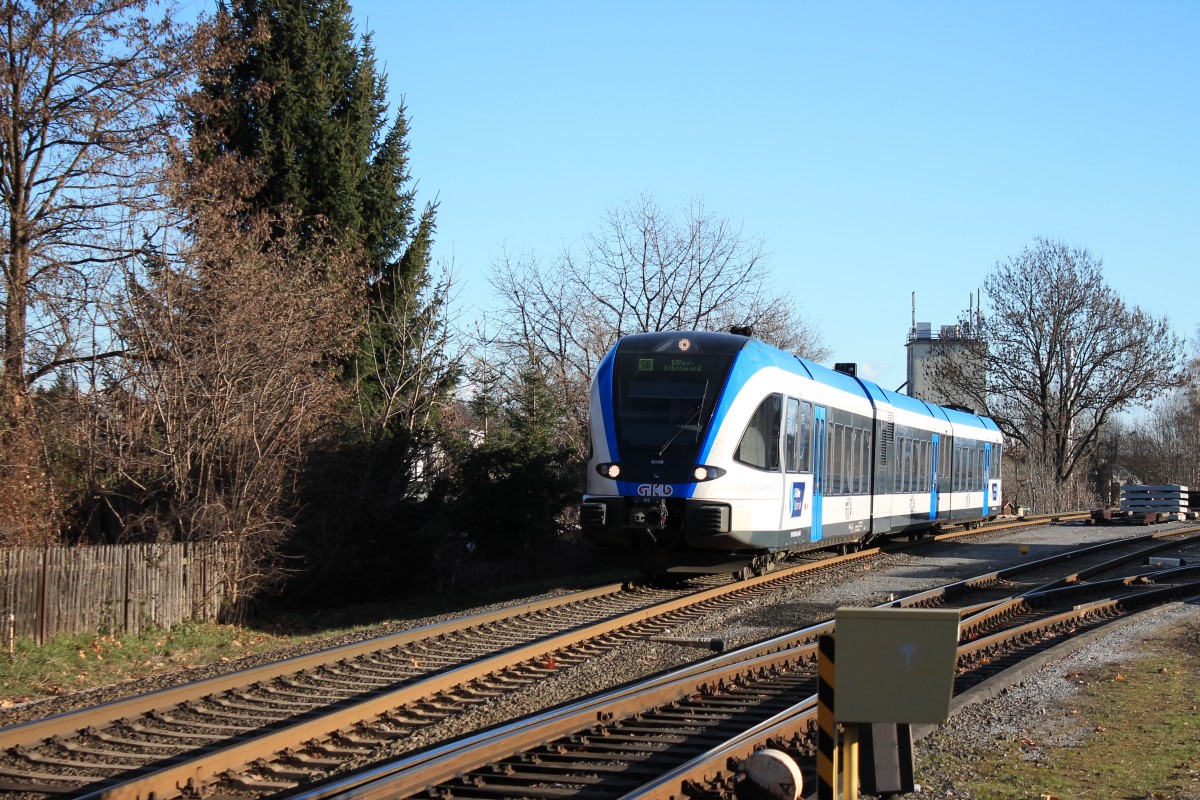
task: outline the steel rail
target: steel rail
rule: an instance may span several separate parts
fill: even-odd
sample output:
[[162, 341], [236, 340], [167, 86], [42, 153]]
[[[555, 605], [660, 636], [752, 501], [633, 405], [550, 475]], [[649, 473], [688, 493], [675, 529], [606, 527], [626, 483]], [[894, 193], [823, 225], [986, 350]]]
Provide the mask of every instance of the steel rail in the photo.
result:
[[[106, 798], [142, 797], [151, 791], [162, 795], [206, 780], [229, 769], [237, 768], [262, 755], [364, 720], [541, 655], [593, 639], [610, 631], [726, 595], [795, 577], [816, 570], [902, 548], [890, 541], [882, 546], [782, 569], [734, 584], [698, 592], [681, 599], [628, 614], [603, 622], [535, 642], [485, 660], [428, 676], [415, 684], [349, 705], [344, 703], [332, 714], [291, 725], [274, 727], [266, 735], [215, 750], [206, 747], [200, 759], [184, 762], [155, 773], [87, 795]], [[618, 592], [623, 586], [615, 584], [591, 590], [553, 598], [526, 607], [502, 609], [454, 621], [396, 633], [203, 681], [0, 730], [0, 744], [10, 747], [37, 741], [147, 711], [174, 707], [190, 698], [215, 693], [410, 642], [431, 639], [438, 635], [503, 619], [524, 617], [548, 608], [570, 605], [590, 598]], [[1029, 518], [993, 527], [973, 529], [971, 536], [1002, 528], [1029, 527], [1043, 521]], [[958, 538], [965, 533], [939, 534], [934, 540]], [[918, 546], [932, 540], [927, 538], [910, 543]]]
[[[633, 791], [621, 796], [621, 800], [675, 800], [693, 795], [685, 788], [690, 785], [732, 787], [731, 783], [737, 764], [762, 748], [806, 736], [816, 723], [816, 697], [813, 696], [738, 736]], [[1089, 616], [1098, 617], [1113, 613], [1129, 604], [1148, 607], [1157, 599], [1172, 600], [1179, 596], [1194, 596], [1200, 593], [1200, 583], [1192, 582], [1184, 587], [1174, 586], [1140, 594], [1135, 597], [1114, 599], [1063, 612], [1052, 617], [986, 638], [959, 645], [956, 657], [962, 670], [964, 661], [994, 650], [1030, 634], [1046, 635], [1053, 626], [1077, 623]]]
[[690, 697], [709, 693], [713, 686], [734, 682], [744, 676], [772, 669], [815, 670], [816, 644], [805, 644], [791, 650], [772, 653], [698, 673], [689, 667], [682, 676], [675, 673], [647, 684], [610, 693], [541, 715], [523, 719], [499, 728], [379, 767], [328, 787], [323, 787], [289, 796], [289, 800], [317, 800], [334, 796], [364, 800], [384, 800], [408, 796], [469, 771], [588, 728], [595, 723], [628, 717]]
[[[376, 717], [386, 712], [495, 673], [509, 666], [530, 661], [542, 661], [548, 655], [574, 645], [580, 645], [626, 628], [737, 593], [758, 589], [765, 584], [789, 580], [805, 573], [828, 568], [831, 564], [821, 561], [781, 570], [734, 584], [702, 590], [671, 601], [578, 628], [433, 675], [415, 684], [349, 704], [344, 704], [319, 717], [272, 729], [252, 738], [166, 766], [149, 774], [79, 795], [82, 800], [144, 800], [152, 795], [161, 798], [183, 791], [195, 791], [202, 784], [225, 772], [242, 767], [265, 755], [279, 752], [304, 742]], [[834, 559], [839, 563], [849, 556]]]
[[[734, 664], [722, 664], [722, 668], [752, 672], [770, 668], [770, 657], [786, 655], [784, 663], [813, 662], [816, 635], [833, 630], [833, 622], [827, 622], [684, 668], [658, 680], [641, 701], [634, 688], [610, 693], [543, 715], [539, 715], [417, 755], [364, 771], [354, 777], [333, 782], [330, 786], [293, 795], [297, 800], [321, 800], [328, 797], [387, 798], [408, 796], [449, 779], [586, 728], [595, 715], [603, 721], [639, 713], [673, 700], [657, 693], [661, 688], [678, 689], [696, 680], [729, 680], [728, 673], [702, 673], [716, 668], [718, 664], [754, 654], [753, 659]], [[798, 728], [784, 730], [777, 727], [784, 718], [801, 715], [793, 724], [806, 728], [812, 720], [807, 716], [815, 701], [811, 697], [733, 739], [727, 748], [743, 748], [741, 755], [726, 751], [722, 757], [746, 757], [768, 736], [796, 735]], [[960, 647], [960, 659], [970, 655], [978, 647], [993, 647], [1006, 636], [1001, 633], [982, 641], [965, 643]], [[1039, 629], [1084, 612], [1076, 609], [1020, 628]], [[1114, 586], [1130, 589], [1128, 579], [1109, 582]], [[1164, 576], [1181, 574], [1179, 569], [1161, 571]], [[1064, 595], [1077, 591], [1077, 587], [1056, 590]], [[1090, 604], [1085, 613], [1090, 613], [1101, 604]], [[1009, 640], [1025, 634], [1009, 632]], [[680, 787], [679, 781], [674, 781], [672, 793]], [[1179, 592], [1178, 587], [1168, 587], [1165, 591]], [[1125, 597], [1111, 603], [1128, 602]], [[1091, 591], [1105, 587], [1096, 584]], [[1135, 553], [1126, 559], [1141, 557]], [[1001, 610], [993, 614], [1004, 617]]]
[[547, 599], [523, 606], [499, 609], [445, 622], [428, 625], [250, 668], [137, 696], [11, 726], [0, 728], [0, 749], [32, 744], [47, 738], [71, 733], [86, 727], [104, 725], [116, 719], [172, 708], [187, 700], [300, 672], [319, 666], [414, 642], [431, 639], [469, 627], [483, 625], [521, 615], [530, 614], [617, 593], [623, 590], [625, 584], [611, 584]]

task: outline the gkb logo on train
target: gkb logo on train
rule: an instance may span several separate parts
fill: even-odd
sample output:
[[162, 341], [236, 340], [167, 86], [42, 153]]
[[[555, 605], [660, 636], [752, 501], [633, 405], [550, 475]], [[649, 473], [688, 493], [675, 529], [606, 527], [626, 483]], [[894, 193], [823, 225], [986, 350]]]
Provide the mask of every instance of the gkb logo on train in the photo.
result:
[[669, 497], [673, 495], [674, 490], [672, 486], [668, 484], [640, 484], [637, 488], [638, 495], [642, 497]]
[[797, 482], [792, 484], [791, 516], [796, 517], [801, 516], [804, 507], [805, 489], [805, 482]]

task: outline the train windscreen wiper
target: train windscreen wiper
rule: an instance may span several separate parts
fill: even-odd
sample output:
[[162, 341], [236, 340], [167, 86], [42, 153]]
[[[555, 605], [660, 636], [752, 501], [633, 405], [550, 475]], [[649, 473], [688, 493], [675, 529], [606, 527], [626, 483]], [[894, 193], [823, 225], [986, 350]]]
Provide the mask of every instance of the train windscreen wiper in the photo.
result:
[[702, 414], [707, 397], [707, 392], [710, 382], [706, 380], [699, 405], [693, 415], [683, 422], [677, 428], [658, 451], [657, 455], [661, 458], [665, 452], [673, 443], [680, 434], [691, 425], [698, 422]]

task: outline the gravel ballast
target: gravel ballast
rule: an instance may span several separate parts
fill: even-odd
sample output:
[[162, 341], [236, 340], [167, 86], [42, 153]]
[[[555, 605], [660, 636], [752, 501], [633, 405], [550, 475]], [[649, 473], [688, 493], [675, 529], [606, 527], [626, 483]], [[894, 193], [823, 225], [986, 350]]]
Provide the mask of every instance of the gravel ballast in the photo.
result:
[[[1145, 528], [1074, 525], [1050, 525], [1024, 530], [993, 533], [880, 556], [869, 563], [857, 563], [725, 611], [722, 615], [681, 625], [665, 635], [698, 639], [721, 638], [730, 649], [831, 618], [838, 606], [868, 606], [1086, 544], [1133, 537], [1151, 532]], [[1023, 736], [1050, 745], [1086, 734], [1086, 721], [1065, 719], [1053, 710], [1079, 688], [1061, 677], [1081, 665], [1092, 665], [1138, 652], [1145, 640], [1180, 622], [1200, 627], [1200, 605], [1181, 604], [1137, 617], [1102, 636], [1053, 653], [1052, 662], [1023, 676], [1015, 686], [994, 687], [980, 693], [949, 721], [918, 743], [918, 766], [924, 749], [986, 747], [1001, 737]], [[642, 640], [556, 673], [545, 680], [417, 732], [396, 746], [394, 755], [503, 722], [701, 658], [702, 652], [675, 644]], [[86, 693], [33, 703], [0, 716], [0, 723], [8, 724], [122, 696], [126, 696], [251, 665], [246, 660], [175, 675], [165, 675]], [[961, 791], [962, 776], [918, 773], [922, 796], [969, 800]], [[323, 641], [286, 653], [291, 656], [345, 642]], [[389, 626], [386, 630], [357, 632], [352, 638], [358, 640], [379, 633], [394, 633], [400, 626]], [[402, 627], [419, 627], [441, 619], [429, 618]], [[1155, 526], [1158, 532], [1179, 526]]]

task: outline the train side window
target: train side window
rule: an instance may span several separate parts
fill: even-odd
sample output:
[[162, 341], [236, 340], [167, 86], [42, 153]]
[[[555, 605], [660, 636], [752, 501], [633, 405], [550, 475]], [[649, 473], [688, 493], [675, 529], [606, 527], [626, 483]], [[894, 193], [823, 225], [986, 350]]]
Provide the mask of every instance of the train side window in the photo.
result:
[[858, 426], [855, 430], [856, 467], [856, 481], [855, 492], [861, 494], [865, 493], [869, 490], [868, 479], [870, 469], [868, 441], [869, 441], [869, 432]]
[[854, 430], [851, 426], [842, 425], [842, 447], [843, 451], [842, 470], [842, 494], [852, 494], [854, 490], [853, 483], [853, 476], [854, 472], [852, 439]]
[[960, 492], [962, 488], [962, 474], [963, 470], [962, 457], [962, 444], [955, 444], [953, 456], [953, 472], [952, 491], [956, 492]]
[[921, 463], [921, 490], [927, 492], [931, 490], [930, 480], [931, 460], [931, 441], [923, 439], [921, 443], [922, 456]]
[[919, 488], [918, 484], [920, 468], [920, 460], [919, 441], [915, 439], [909, 439], [908, 444], [909, 455], [908, 464], [907, 485], [906, 490], [911, 493], [917, 492]]
[[910, 445], [912, 456], [910, 460], [908, 483], [908, 491], [914, 493], [920, 490], [919, 482], [920, 472], [920, 442], [916, 439], [911, 439]]
[[782, 402], [782, 395], [774, 394], [764, 399], [752, 416], [742, 437], [735, 455], [735, 460], [758, 469], [778, 471], [780, 467], [780, 421]]
[[813, 406], [811, 402], [801, 401], [799, 466], [800, 470], [806, 472], [811, 470], [812, 449], [813, 413]]
[[788, 473], [801, 472], [801, 452], [802, 446], [801, 435], [801, 402], [795, 398], [789, 398], [787, 404], [787, 413], [785, 423], [785, 468]]
[[834, 423], [827, 426], [828, 438], [829, 443], [826, 457], [828, 469], [828, 479], [825, 486], [825, 495], [837, 495], [842, 493], [842, 487], [841, 483], [843, 454], [842, 449], [842, 424]]
[[914, 490], [920, 492], [926, 491], [925, 481], [927, 473], [926, 458], [927, 456], [926, 443], [923, 439], [918, 439], [916, 443], [918, 457], [917, 461], [914, 486]]
[[848, 489], [849, 493], [856, 494], [860, 491], [861, 482], [860, 477], [861, 466], [859, 445], [861, 433], [857, 427], [852, 427], [848, 429], [849, 439], [848, 453], [849, 471], [849, 484]]
[[[871, 465], [871, 437], [869, 428], [864, 428], [861, 437], [862, 491], [864, 494], [870, 492]], [[864, 424], [870, 426], [870, 421], [865, 419]]]

